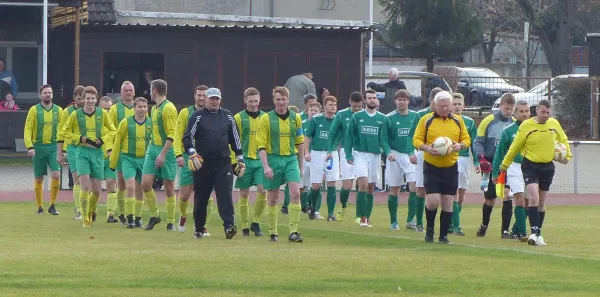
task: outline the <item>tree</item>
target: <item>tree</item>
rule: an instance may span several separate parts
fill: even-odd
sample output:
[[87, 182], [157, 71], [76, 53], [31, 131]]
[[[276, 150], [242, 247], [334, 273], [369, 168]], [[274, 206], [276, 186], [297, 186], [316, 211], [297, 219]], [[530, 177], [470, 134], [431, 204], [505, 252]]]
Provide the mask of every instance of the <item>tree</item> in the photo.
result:
[[481, 42], [481, 32], [480, 23], [467, 0], [378, 0], [384, 9], [383, 12], [386, 16], [385, 34], [378, 34], [378, 38], [386, 45], [398, 48], [411, 57], [426, 59], [427, 71], [433, 72], [434, 64], [434, 58], [444, 58], [462, 54]]

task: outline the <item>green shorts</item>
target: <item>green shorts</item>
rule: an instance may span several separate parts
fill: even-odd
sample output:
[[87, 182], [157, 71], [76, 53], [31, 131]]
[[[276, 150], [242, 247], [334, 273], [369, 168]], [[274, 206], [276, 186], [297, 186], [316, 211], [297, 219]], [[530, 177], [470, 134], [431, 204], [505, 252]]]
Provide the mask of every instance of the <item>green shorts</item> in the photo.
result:
[[176, 160], [173, 147], [172, 147], [166, 155], [164, 165], [160, 168], [156, 168], [155, 161], [162, 150], [162, 146], [150, 145], [147, 150], [144, 163], [143, 170], [143, 175], [151, 174], [160, 179], [174, 181], [177, 173], [177, 167]]
[[79, 146], [77, 149], [77, 171], [79, 176], [86, 175], [90, 175], [91, 178], [97, 180], [103, 180], [104, 178], [105, 167], [104, 166], [104, 155], [102, 149], [96, 148], [92, 148], [84, 146]]
[[77, 157], [77, 146], [73, 145], [69, 145], [67, 148], [67, 160], [69, 164], [69, 170], [72, 174], [73, 173], [77, 172], [77, 161], [76, 163]]
[[179, 187], [193, 185], [193, 172], [189, 170], [188, 163], [189, 158], [189, 154], [185, 153], [183, 154], [184, 162], [184, 166], [179, 168]]
[[123, 154], [122, 153], [117, 162], [116, 170], [114, 171], [118, 172], [121, 172], [123, 170], [122, 167]]
[[35, 155], [32, 157], [34, 173], [34, 177], [37, 178], [42, 177], [47, 175], [47, 168], [50, 167], [51, 172], [60, 170], [60, 166], [57, 161], [57, 144], [38, 144], [34, 145]]
[[246, 167], [246, 169], [244, 174], [241, 178], [237, 177], [235, 184], [235, 188], [242, 189], [248, 189], [253, 186], [258, 185], [263, 185], [264, 171], [260, 160], [250, 159], [246, 159], [244, 160]]
[[268, 163], [272, 170], [273, 174], [273, 179], [265, 178], [263, 179], [263, 183], [265, 190], [272, 190], [279, 189], [280, 186], [291, 182], [300, 182], [300, 172], [298, 160], [296, 155], [288, 156], [284, 156], [268, 154]]
[[142, 180], [142, 174], [145, 158], [143, 157], [135, 157], [125, 154], [121, 154], [119, 159], [122, 165], [122, 173], [125, 180], [132, 178], [135, 178], [140, 184]]
[[109, 164], [110, 163], [109, 159], [104, 159], [104, 179], [116, 179], [116, 172], [111, 170]]

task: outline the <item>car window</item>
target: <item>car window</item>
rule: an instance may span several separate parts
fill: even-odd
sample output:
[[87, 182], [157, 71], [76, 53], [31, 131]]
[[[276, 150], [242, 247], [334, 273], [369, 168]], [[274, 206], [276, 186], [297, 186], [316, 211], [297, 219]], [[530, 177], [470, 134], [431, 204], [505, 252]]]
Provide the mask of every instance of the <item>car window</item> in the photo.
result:
[[466, 70], [466, 75], [470, 77], [469, 79], [471, 83], [502, 83], [504, 79], [501, 79], [499, 75], [492, 71], [487, 70], [468, 70], [467, 72]]
[[547, 85], [548, 81], [547, 80], [543, 82], [529, 90], [528, 93], [542, 94], [547, 92]]

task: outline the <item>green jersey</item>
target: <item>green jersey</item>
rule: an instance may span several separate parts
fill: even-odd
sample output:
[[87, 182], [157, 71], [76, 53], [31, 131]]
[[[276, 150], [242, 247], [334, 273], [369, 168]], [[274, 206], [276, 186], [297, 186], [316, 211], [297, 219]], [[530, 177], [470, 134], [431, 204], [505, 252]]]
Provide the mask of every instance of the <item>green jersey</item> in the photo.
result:
[[384, 127], [381, 133], [381, 143], [385, 154], [389, 155], [391, 150], [393, 150], [411, 155], [414, 154], [414, 147], [412, 143], [412, 138], [408, 137], [414, 122], [418, 116], [417, 112], [409, 110], [407, 114], [403, 115], [396, 110], [394, 110], [386, 115], [388, 121], [384, 122]]
[[473, 163], [475, 166], [479, 166], [479, 161], [474, 151], [474, 145], [473, 147], [474, 140], [477, 136], [477, 128], [473, 119], [465, 115], [461, 115], [465, 124], [468, 133], [471, 139], [471, 144], [470, 148], [468, 148], [464, 149], [459, 152], [459, 156], [465, 157], [469, 157], [469, 150], [471, 150], [472, 155], [473, 159]]
[[343, 148], [345, 147], [347, 128], [348, 124], [354, 113], [349, 106], [348, 108], [338, 111], [334, 117], [331, 127], [329, 135], [330, 146], [328, 152], [336, 151], [339, 144]]
[[353, 115], [348, 124], [345, 145], [344, 147], [347, 160], [353, 160], [352, 154], [353, 150], [361, 152], [365, 152], [377, 154], [381, 154], [382, 150], [381, 148], [380, 133], [383, 128], [384, 122], [389, 119], [382, 113], [377, 111], [372, 115], [368, 114], [366, 110], [362, 110]]
[[305, 131], [305, 136], [310, 138], [310, 150], [323, 151], [327, 151], [330, 145], [329, 136], [331, 127], [333, 123], [334, 119], [333, 118], [328, 118], [322, 113], [313, 116], [309, 122], [308, 127]]
[[[501, 164], [509, 149], [509, 148], [514, 140], [518, 130], [521, 123], [519, 122], [515, 122], [503, 129], [499, 142], [496, 149], [493, 163], [492, 168], [492, 177], [497, 177], [499, 173], [500, 167]], [[512, 162], [517, 163], [522, 163], [523, 157], [519, 151]]]
[[[409, 138], [412, 141], [413, 138], [418, 124], [420, 119], [427, 114], [433, 112], [430, 108], [431, 107], [427, 107], [423, 109], [422, 109], [417, 112], [417, 116], [413, 123], [413, 125], [409, 133]], [[415, 148], [418, 149], [420, 148]]]

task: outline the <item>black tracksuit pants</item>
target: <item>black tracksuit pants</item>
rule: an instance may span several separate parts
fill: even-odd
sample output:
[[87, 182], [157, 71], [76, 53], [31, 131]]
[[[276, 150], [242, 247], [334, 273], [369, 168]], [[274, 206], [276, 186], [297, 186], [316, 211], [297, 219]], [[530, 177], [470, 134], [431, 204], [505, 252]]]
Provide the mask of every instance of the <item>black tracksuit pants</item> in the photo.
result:
[[210, 160], [205, 159], [202, 168], [194, 173], [194, 209], [193, 213], [195, 222], [195, 230], [201, 232], [205, 226], [206, 220], [208, 200], [213, 190], [215, 191], [219, 214], [224, 223], [222, 225], [226, 228], [234, 225], [234, 209], [232, 197], [233, 183], [233, 173], [230, 159]]

